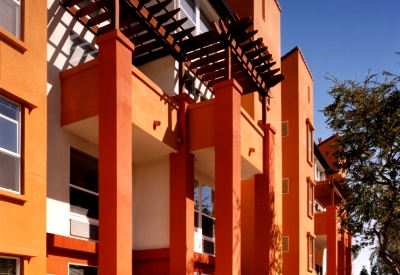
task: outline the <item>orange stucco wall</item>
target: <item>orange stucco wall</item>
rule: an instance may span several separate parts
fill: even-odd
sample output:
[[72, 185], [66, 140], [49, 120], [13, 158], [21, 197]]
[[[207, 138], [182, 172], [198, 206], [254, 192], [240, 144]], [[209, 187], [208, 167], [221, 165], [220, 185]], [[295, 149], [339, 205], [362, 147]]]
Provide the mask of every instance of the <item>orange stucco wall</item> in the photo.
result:
[[[132, 110], [132, 122], [145, 131], [175, 150], [178, 150], [177, 115], [178, 107], [177, 103], [166, 94], [155, 84], [135, 67], [132, 67], [132, 101], [135, 107]], [[61, 105], [62, 109], [61, 116], [61, 122], [62, 126], [74, 123], [98, 115], [98, 60], [96, 59], [60, 73], [62, 89], [62, 100]], [[155, 128], [154, 121], [159, 121], [160, 125]]]
[[47, 109], [46, 86], [47, 68], [46, 64], [47, 10], [45, 1], [23, 1], [22, 24], [21, 39], [17, 39], [0, 27], [0, 94], [12, 100], [21, 105], [21, 194], [17, 194], [4, 190], [0, 191], [0, 251], [0, 255], [9, 255], [20, 257], [22, 273], [32, 269], [37, 274], [45, 274], [46, 266], [46, 222], [45, 218], [46, 208], [46, 121]]
[[[289, 135], [282, 138], [283, 142], [283, 171], [282, 176], [289, 179], [289, 193], [283, 195], [283, 236], [289, 236], [289, 251], [283, 253], [283, 274], [305, 274], [308, 272], [307, 249], [307, 231], [314, 235], [314, 222], [313, 218], [308, 216], [308, 184], [307, 177], [313, 178], [313, 167], [307, 161], [307, 129], [306, 118], [313, 122], [313, 109], [312, 92], [313, 80], [310, 74], [300, 51], [297, 47], [282, 59], [282, 71], [285, 75], [286, 79], [282, 84], [282, 121], [288, 121], [289, 127]], [[310, 99], [308, 95], [308, 89], [310, 89]]]

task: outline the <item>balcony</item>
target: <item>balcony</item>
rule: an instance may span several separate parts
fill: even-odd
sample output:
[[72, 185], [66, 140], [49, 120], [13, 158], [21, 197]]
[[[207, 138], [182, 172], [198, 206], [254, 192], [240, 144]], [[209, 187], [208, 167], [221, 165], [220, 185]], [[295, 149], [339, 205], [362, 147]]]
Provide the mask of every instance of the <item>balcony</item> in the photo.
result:
[[[133, 150], [133, 162], [138, 164], [152, 161], [169, 154], [178, 151], [178, 141], [179, 135], [177, 125], [178, 112], [179, 108], [178, 104], [137, 68], [132, 65], [132, 92], [133, 108], [132, 112]], [[64, 129], [97, 145], [98, 145], [98, 87], [99, 83], [98, 74], [98, 58], [62, 72], [60, 75], [62, 86], [61, 124]], [[224, 122], [217, 120], [214, 116], [215, 101], [213, 99], [189, 105], [190, 129], [190, 150], [196, 157], [195, 168], [214, 178], [215, 168], [214, 148], [216, 124]], [[263, 142], [263, 131], [242, 107], [241, 112], [241, 141], [242, 179], [246, 179], [262, 172]]]

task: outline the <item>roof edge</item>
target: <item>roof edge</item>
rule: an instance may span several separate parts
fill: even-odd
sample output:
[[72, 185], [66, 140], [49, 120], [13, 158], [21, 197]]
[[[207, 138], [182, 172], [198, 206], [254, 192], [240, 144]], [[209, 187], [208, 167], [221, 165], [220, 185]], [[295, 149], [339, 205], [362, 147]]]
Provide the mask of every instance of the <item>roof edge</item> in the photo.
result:
[[292, 54], [297, 51], [300, 53], [300, 57], [301, 56], [303, 61], [312, 80], [314, 81], [314, 79], [308, 65], [302, 52], [299, 46], [295, 46], [294, 48], [281, 57], [281, 61], [283, 60]]

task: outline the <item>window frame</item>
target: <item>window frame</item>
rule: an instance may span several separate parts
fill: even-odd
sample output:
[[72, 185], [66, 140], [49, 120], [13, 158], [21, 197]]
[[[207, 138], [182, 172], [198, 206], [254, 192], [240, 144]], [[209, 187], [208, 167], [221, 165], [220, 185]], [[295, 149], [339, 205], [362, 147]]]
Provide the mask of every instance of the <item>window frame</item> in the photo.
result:
[[306, 146], [306, 156], [308, 164], [312, 167], [314, 162], [314, 150], [313, 146], [314, 142], [313, 141], [313, 137], [314, 133], [313, 133], [315, 129], [311, 122], [309, 118], [307, 118], [306, 121]]
[[[175, 8], [181, 8], [181, 10], [179, 14], [182, 12], [184, 16], [188, 18], [188, 21], [196, 27], [195, 31], [194, 29], [195, 34], [193, 35], [198, 35], [202, 33], [201, 28], [201, 12], [210, 22], [212, 21], [216, 21], [220, 18], [219, 17], [217, 13], [214, 9], [208, 2], [209, 1], [199, 0], [193, 0], [194, 4], [195, 14], [194, 13], [195, 19], [194, 21], [186, 10], [185, 10], [181, 4], [181, 1], [185, 1], [183, 0], [175, 0]], [[182, 18], [177, 18], [180, 19]]]
[[9, 259], [15, 259], [17, 260], [16, 269], [16, 275], [20, 275], [21, 273], [21, 261], [20, 257], [16, 257], [3, 255], [0, 254], [0, 258]]
[[12, 122], [16, 122], [18, 124], [17, 127], [17, 153], [8, 150], [0, 147], [0, 153], [3, 154], [7, 154], [19, 159], [18, 160], [19, 171], [18, 174], [18, 191], [12, 189], [8, 189], [0, 186], [0, 189], [3, 190], [17, 194], [23, 194], [22, 189], [22, 179], [23, 177], [21, 176], [23, 171], [22, 166], [22, 120], [23, 122], [22, 116], [23, 112], [22, 111], [22, 105], [0, 94], [0, 99], [2, 99], [7, 102], [17, 107], [18, 107], [18, 119], [17, 121], [5, 116], [0, 113], [0, 117], [1, 117]]
[[96, 268], [97, 270], [97, 275], [98, 273], [98, 266], [83, 264], [76, 263], [70, 262], [68, 262], [68, 275], [70, 275], [70, 267], [71, 265], [76, 266], [91, 267]]
[[[80, 222], [87, 223], [92, 225], [99, 226], [99, 219], [92, 218], [82, 214], [71, 211], [71, 193], [69, 193], [69, 202], [70, 206], [69, 211], [70, 225], [72, 220]], [[72, 188], [99, 197], [99, 193], [90, 190], [85, 188], [71, 183], [71, 168], [70, 166], [69, 190]], [[78, 152], [91, 158], [99, 160], [98, 157], [85, 151], [84, 151], [73, 146], [70, 146], [70, 154], [69, 158], [71, 162], [71, 151], [74, 150]], [[70, 236], [97, 241], [99, 241], [93, 239], [72, 235], [70, 229]], [[99, 211], [99, 203], [97, 207]], [[97, 184], [98, 186], [98, 181]]]
[[[315, 195], [315, 182], [309, 177], [307, 177], [307, 216], [311, 219], [313, 219], [315, 211], [314, 207]], [[310, 193], [312, 193], [311, 195], [310, 197]], [[311, 209], [311, 214], [310, 212]]]
[[[312, 234], [309, 232], [307, 232], [307, 263], [308, 271], [310, 272], [314, 272], [315, 268], [315, 242], [316, 236]], [[312, 254], [310, 253], [310, 249], [312, 250]], [[312, 257], [311, 261], [313, 262], [310, 262], [310, 257]], [[311, 267], [310, 265], [311, 263]], [[313, 245], [310, 245], [311, 244]], [[311, 246], [313, 247], [310, 247]]]
[[[194, 230], [195, 234], [201, 234], [201, 240], [202, 238], [201, 247], [202, 253], [208, 255], [214, 256], [216, 255], [215, 250], [215, 216], [211, 216], [202, 212], [202, 205], [200, 205], [200, 201], [202, 198], [202, 192], [203, 186], [207, 187], [211, 189], [215, 197], [215, 190], [210, 186], [197, 179], [193, 180], [198, 183], [198, 200], [199, 210], [194, 209], [195, 220], [196, 218], [198, 227], [194, 226]], [[203, 234], [202, 219], [204, 215], [207, 218], [212, 219], [214, 223], [213, 228], [214, 232], [213, 233], [214, 237], [210, 237]], [[208, 241], [213, 243], [214, 245], [214, 254], [209, 253], [204, 251], [204, 241]], [[196, 199], [194, 196], [194, 205], [196, 205]], [[215, 207], [214, 205], [213, 208]]]

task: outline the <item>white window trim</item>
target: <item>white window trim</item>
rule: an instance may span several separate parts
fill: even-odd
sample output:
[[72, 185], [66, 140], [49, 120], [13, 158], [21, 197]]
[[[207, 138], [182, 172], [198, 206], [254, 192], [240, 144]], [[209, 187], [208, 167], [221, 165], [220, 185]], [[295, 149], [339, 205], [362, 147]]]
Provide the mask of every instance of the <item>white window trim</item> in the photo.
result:
[[18, 107], [19, 110], [18, 115], [19, 120], [17, 121], [5, 116], [1, 114], [0, 113], [0, 117], [1, 117], [8, 120], [12, 122], [16, 122], [18, 124], [17, 131], [17, 140], [18, 138], [17, 145], [17, 152], [19, 153], [15, 153], [6, 149], [0, 147], [0, 151], [6, 154], [8, 154], [18, 158], [19, 171], [18, 178], [18, 187], [19, 191], [11, 190], [13, 189], [8, 189], [1, 187], [0, 188], [0, 189], [8, 191], [13, 193], [20, 194], [22, 193], [21, 186], [21, 134], [21, 123], [22, 119], [21, 114], [21, 105], [11, 100], [4, 96], [0, 95], [0, 98]]
[[[211, 219], [215, 222], [215, 217], [213, 217], [202, 212], [202, 209], [200, 203], [199, 206], [199, 210], [193, 209], [196, 214], [199, 227], [195, 228], [195, 235], [196, 233], [200, 235], [202, 240], [201, 247], [202, 251], [201, 253], [208, 255], [214, 256], [216, 255], [215, 244], [215, 238], [211, 238], [202, 234], [202, 217], [203, 215]], [[204, 251], [203, 242], [204, 240], [209, 241], [214, 243], [214, 254], [211, 254]], [[200, 181], [196, 179], [194, 180], [198, 182], [199, 186], [198, 187], [198, 199], [201, 200], [202, 196], [202, 186], [204, 185], [208, 187], [213, 190], [215, 190], [213, 188], [206, 184], [204, 184]], [[215, 232], [214, 231], [214, 235], [215, 237]]]
[[15, 257], [9, 256], [0, 255], [0, 258], [11, 259], [16, 259], [17, 261], [16, 275], [19, 275], [20, 273], [21, 266], [20, 263], [21, 262], [19, 257]]

